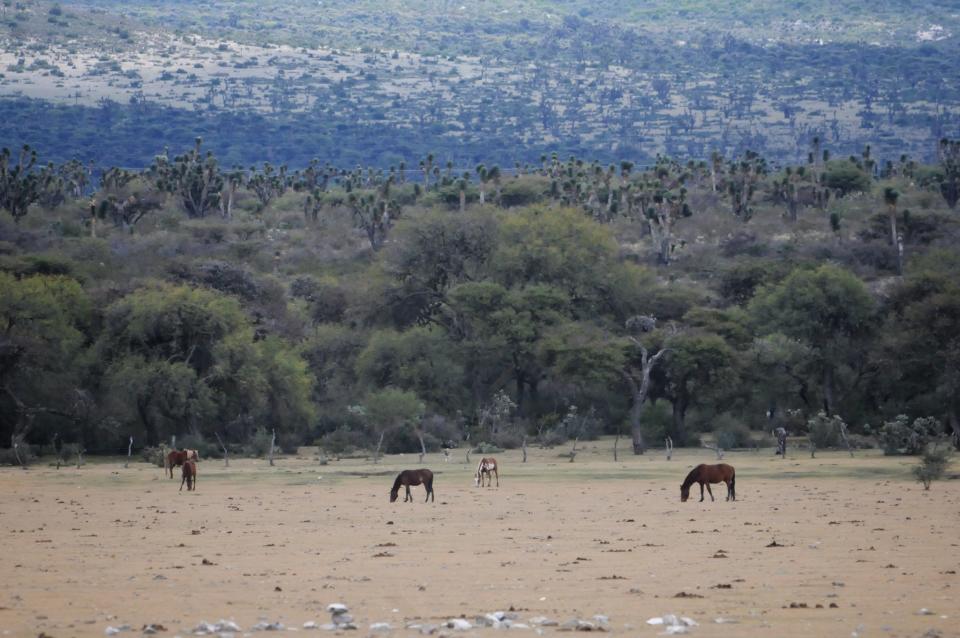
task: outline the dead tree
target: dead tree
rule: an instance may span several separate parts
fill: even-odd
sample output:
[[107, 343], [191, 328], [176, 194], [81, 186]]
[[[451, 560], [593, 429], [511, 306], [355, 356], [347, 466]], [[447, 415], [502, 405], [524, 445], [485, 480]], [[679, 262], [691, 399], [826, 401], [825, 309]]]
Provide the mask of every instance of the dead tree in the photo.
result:
[[134, 436], [130, 436], [129, 440], [127, 461], [125, 463], [124, 467], [125, 469], [129, 467], [130, 458], [132, 453], [132, 448], [134, 440]]
[[666, 458], [669, 462], [672, 457], [673, 445], [672, 438], [668, 436], [665, 440]]
[[577, 454], [577, 446], [579, 438], [577, 435], [574, 440], [573, 446], [571, 451], [569, 454], [569, 462], [573, 463]]
[[274, 454], [275, 448], [276, 434], [275, 429], [272, 429], [272, 434], [269, 453], [269, 464], [271, 467], [274, 466]]
[[525, 463], [527, 462], [527, 437], [525, 434], [522, 441], [522, 462]]
[[[630, 412], [633, 449], [635, 455], [643, 454], [646, 448], [643, 438], [640, 423], [642, 412], [649, 390], [651, 372], [658, 361], [668, 352], [670, 348], [663, 348], [651, 355], [646, 347], [634, 336], [629, 336], [630, 341], [639, 349], [641, 355], [639, 367], [628, 365], [622, 374], [630, 389], [632, 403]], [[638, 316], [630, 318], [626, 323], [627, 330], [648, 332], [654, 329], [656, 324], [655, 318]]]
[[374, 462], [375, 464], [379, 463], [380, 451], [385, 434], [385, 432], [381, 432], [378, 441], [375, 451], [374, 458]]
[[838, 426], [841, 439], [845, 445], [847, 450], [852, 458], [854, 457], [854, 451], [848, 436], [847, 427], [846, 423], [840, 420]]
[[724, 451], [719, 445], [713, 446], [705, 444], [702, 444], [702, 447], [705, 449], [713, 450], [716, 454], [718, 460], [722, 460], [724, 456]]
[[223, 451], [225, 464], [225, 467], [229, 467], [228, 450], [225, 444], [217, 431], [215, 435]]

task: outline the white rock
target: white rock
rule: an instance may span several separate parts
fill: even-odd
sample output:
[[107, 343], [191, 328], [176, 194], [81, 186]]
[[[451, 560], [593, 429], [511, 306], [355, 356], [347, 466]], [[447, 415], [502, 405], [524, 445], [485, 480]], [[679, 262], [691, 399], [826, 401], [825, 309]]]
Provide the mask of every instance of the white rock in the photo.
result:
[[660, 617], [652, 617], [646, 621], [647, 624], [656, 626], [665, 624], [664, 623], [664, 618]]
[[473, 626], [470, 622], [464, 619], [458, 618], [452, 618], [446, 622], [447, 627], [459, 631], [466, 631], [471, 630]]
[[303, 628], [306, 629], [317, 629], [318, 627], [317, 623], [314, 621], [308, 621], [304, 623], [303, 624]]
[[383, 632], [392, 630], [392, 626], [388, 623], [384, 622], [379, 622], [377, 623], [373, 623], [369, 625], [370, 631]]
[[347, 606], [341, 603], [334, 603], [327, 606], [327, 611], [334, 614], [345, 613], [349, 610]]
[[105, 635], [110, 636], [116, 635], [116, 634], [120, 633], [120, 629], [112, 626], [107, 626], [105, 630]]

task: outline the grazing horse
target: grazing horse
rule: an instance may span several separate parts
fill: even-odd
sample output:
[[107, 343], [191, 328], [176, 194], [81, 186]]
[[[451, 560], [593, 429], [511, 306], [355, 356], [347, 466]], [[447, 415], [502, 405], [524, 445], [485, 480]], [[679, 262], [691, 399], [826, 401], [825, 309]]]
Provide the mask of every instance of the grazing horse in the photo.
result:
[[425, 503], [429, 500], [434, 500], [433, 481], [433, 473], [428, 469], [419, 469], [417, 470], [405, 470], [399, 473], [390, 492], [390, 502], [395, 502], [398, 497], [398, 493], [401, 485], [406, 488], [406, 492], [404, 502], [413, 501], [410, 489], [410, 486], [415, 486], [423, 484], [426, 490], [426, 496]]
[[195, 491], [195, 487], [197, 478], [197, 464], [193, 461], [187, 460], [183, 462], [182, 469], [182, 479], [180, 489], [182, 491], [184, 483], [186, 483], [188, 491]]
[[475, 486], [483, 486], [483, 477], [486, 476], [487, 480], [487, 487], [491, 486], [492, 482], [491, 473], [496, 477], [497, 486], [499, 487], [499, 482], [497, 461], [492, 457], [483, 457], [479, 463], [475, 475]]
[[690, 486], [694, 483], [699, 483], [701, 494], [700, 503], [704, 500], [704, 487], [705, 483], [712, 502], [714, 498], [709, 484], [724, 482], [728, 489], [726, 501], [736, 500], [735, 491], [735, 469], [730, 465], [721, 463], [713, 465], [701, 464], [696, 466], [687, 476], [681, 486], [681, 501], [686, 502], [689, 496]]
[[198, 451], [189, 449], [178, 450], [174, 449], [168, 453], [165, 459], [165, 467], [169, 472], [169, 478], [173, 479], [173, 468], [181, 466], [187, 461], [199, 461]]

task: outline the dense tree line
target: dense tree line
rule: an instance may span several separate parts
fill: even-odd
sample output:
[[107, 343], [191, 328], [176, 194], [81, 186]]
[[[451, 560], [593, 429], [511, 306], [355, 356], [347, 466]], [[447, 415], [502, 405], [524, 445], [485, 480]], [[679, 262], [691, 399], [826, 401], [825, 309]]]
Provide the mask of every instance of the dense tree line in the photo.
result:
[[416, 161], [416, 182], [404, 164], [385, 168], [342, 168], [316, 160], [294, 171], [284, 165], [226, 169], [200, 141], [180, 155], [160, 154], [146, 171], [106, 170], [91, 197], [79, 183], [92, 179], [83, 164], [43, 165], [30, 150], [2, 153], [0, 172], [0, 312], [0, 436], [5, 444], [48, 444], [56, 439], [96, 451], [118, 450], [129, 436], [152, 446], [175, 435], [240, 444], [275, 429], [284, 447], [317, 441], [333, 451], [383, 444], [389, 452], [464, 441], [516, 445], [525, 437], [544, 442], [609, 433], [630, 433], [637, 453], [667, 437], [682, 446], [709, 432], [727, 447], [749, 443], [751, 431], [783, 426], [798, 434], [815, 428], [816, 419], [842, 419], [853, 434], [871, 432], [902, 414], [911, 420], [929, 417], [956, 433], [960, 430], [960, 258], [956, 250], [957, 141], [942, 140], [937, 164], [877, 160], [869, 151], [835, 160], [815, 141], [805, 164], [775, 170], [757, 154], [688, 162], [662, 157], [645, 169], [626, 161], [610, 166], [552, 154], [507, 173], [494, 164], [459, 173], [428, 155]]

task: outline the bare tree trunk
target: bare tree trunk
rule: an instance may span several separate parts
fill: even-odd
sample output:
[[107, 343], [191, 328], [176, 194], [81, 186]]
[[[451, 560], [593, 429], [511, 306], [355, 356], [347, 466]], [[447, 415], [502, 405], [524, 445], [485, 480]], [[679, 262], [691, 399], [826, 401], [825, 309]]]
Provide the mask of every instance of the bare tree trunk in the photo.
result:
[[78, 471], [83, 463], [83, 455], [85, 451], [82, 446], [78, 444], [76, 452], [77, 457], [76, 468]]
[[672, 458], [673, 445], [672, 438], [668, 436], [665, 440], [666, 458], [669, 462]]
[[384, 432], [381, 432], [375, 451], [374, 458], [374, 464], [379, 463], [380, 451], [385, 434]]
[[134, 441], [134, 437], [130, 436], [129, 440], [128, 449], [128, 453], [127, 460], [124, 466], [125, 469], [129, 467], [129, 464], [132, 453], [132, 446]]
[[15, 457], [19, 466], [23, 469], [27, 469], [25, 464], [23, 458], [21, 458], [19, 449], [21, 444], [23, 440], [23, 435], [13, 434], [11, 437], [11, 446], [14, 452]]
[[620, 428], [618, 427], [616, 435], [613, 449], [613, 453], [614, 461], [617, 462], [618, 460], [618, 444], [621, 436], [620, 432]]
[[225, 467], [229, 467], [228, 450], [218, 432], [215, 432], [215, 435], [223, 451], [225, 464]]
[[634, 337], [630, 338], [641, 350], [641, 370], [632, 369], [623, 373], [631, 391], [632, 404], [631, 409], [631, 430], [634, 455], [643, 454], [646, 448], [643, 438], [640, 423], [641, 414], [649, 390], [650, 374], [656, 362], [670, 350], [664, 347], [651, 357], [646, 347], [642, 346]]
[[419, 455], [419, 463], [421, 464], [423, 463], [423, 459], [426, 453], [425, 445], [422, 433], [418, 431], [417, 433], [421, 448], [421, 451]]
[[811, 459], [815, 458], [816, 448], [816, 444], [813, 439], [812, 436], [808, 436], [808, 440], [809, 444], [810, 452]]
[[846, 423], [841, 420], [839, 424], [840, 434], [841, 438], [845, 445], [852, 459], [854, 456], [854, 451], [852, 446], [849, 440]]
[[272, 434], [270, 447], [269, 454], [269, 464], [271, 467], [274, 466], [274, 456], [276, 436], [275, 429], [272, 429]]
[[522, 443], [522, 462], [525, 463], [527, 462], [527, 437], [528, 436], [524, 435]]
[[577, 446], [579, 438], [580, 437], [575, 437], [572, 449], [569, 455], [570, 457], [570, 463], [574, 462], [577, 452]]
[[706, 449], [713, 450], [716, 454], [717, 460], [722, 460], [724, 456], [724, 451], [719, 445], [715, 446], [705, 445], [707, 444], [702, 444], [702, 447]]
[[59, 470], [63, 462], [61, 449], [57, 447], [57, 441], [59, 437], [59, 433], [54, 433], [52, 440], [52, 445], [54, 452], [56, 456], [56, 469]]

